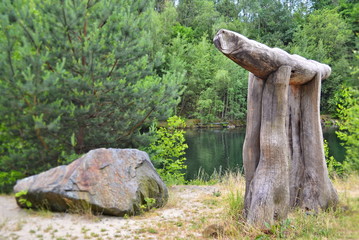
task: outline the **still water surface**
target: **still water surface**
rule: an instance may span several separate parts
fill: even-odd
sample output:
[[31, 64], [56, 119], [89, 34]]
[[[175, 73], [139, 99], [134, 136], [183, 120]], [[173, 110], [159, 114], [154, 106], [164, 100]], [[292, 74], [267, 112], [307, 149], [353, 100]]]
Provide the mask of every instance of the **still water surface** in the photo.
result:
[[[186, 179], [192, 179], [197, 177], [200, 168], [207, 174], [211, 175], [215, 169], [230, 170], [242, 169], [242, 150], [245, 134], [245, 129], [241, 128], [236, 128], [234, 129], [195, 129], [187, 130], [185, 135], [187, 143], [189, 147], [186, 151], [186, 165], [188, 166], [186, 172]], [[334, 156], [336, 160], [343, 161], [345, 152], [344, 148], [340, 145], [340, 141], [337, 137], [333, 128], [327, 128], [323, 130], [324, 137], [328, 142], [330, 155]]]

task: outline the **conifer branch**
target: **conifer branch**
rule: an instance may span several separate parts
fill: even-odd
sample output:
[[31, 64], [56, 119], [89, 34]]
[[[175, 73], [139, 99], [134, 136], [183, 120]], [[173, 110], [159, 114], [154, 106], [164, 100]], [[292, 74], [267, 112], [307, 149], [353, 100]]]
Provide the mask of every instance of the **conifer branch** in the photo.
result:
[[51, 72], [55, 72], [53, 68], [47, 60], [46, 64]]
[[[125, 135], [121, 136], [115, 140], [119, 141], [122, 137], [127, 137], [133, 134], [133, 132], [143, 124], [147, 118], [151, 115], [154, 110], [156, 110], [156, 106], [153, 106], [143, 119], [140, 121], [128, 131]], [[167, 96], [166, 93], [163, 98], [160, 98], [162, 99], [158, 102], [162, 103], [163, 101]]]
[[117, 58], [114, 63], [110, 71], [107, 75], [107, 77], [110, 77], [111, 76], [113, 71], [117, 64], [119, 60], [119, 58]]
[[[83, 36], [84, 34], [83, 38], [83, 42], [85, 42], [87, 34], [87, 19], [85, 19], [83, 29]], [[82, 65], [84, 66], [88, 65], [86, 63], [86, 57], [84, 54], [82, 57]]]
[[132, 135], [135, 130], [142, 125], [145, 121], [152, 113], [155, 109], [155, 107], [152, 107], [149, 112], [148, 112], [144, 118], [131, 128], [125, 135], [121, 136], [118, 139], [117, 137], [117, 141], [121, 139], [122, 137], [126, 137]]
[[[64, 24], [66, 32], [67, 37], [71, 46], [70, 47], [73, 53], [75, 58], [77, 59], [77, 58], [74, 47], [73, 46], [72, 39], [69, 32], [69, 27], [67, 23], [66, 15], [65, 10], [65, 6], [62, 7], [62, 12], [64, 20]], [[63, 2], [62, 3], [63, 5]]]
[[41, 135], [41, 132], [39, 128], [35, 129], [35, 132], [37, 137], [41, 143], [41, 144], [45, 149], [46, 150], [50, 149], [49, 148], [47, 144]]
[[30, 40], [33, 44], [36, 49], [37, 50], [38, 50], [38, 46], [37, 46], [35, 41], [31, 34], [23, 23], [22, 21], [19, 21], [20, 24], [23, 29], [28, 37], [29, 37]]
[[12, 74], [12, 81], [14, 78], [15, 73], [14, 69], [11, 56], [11, 52], [12, 51], [8, 50], [8, 58], [10, 67]]

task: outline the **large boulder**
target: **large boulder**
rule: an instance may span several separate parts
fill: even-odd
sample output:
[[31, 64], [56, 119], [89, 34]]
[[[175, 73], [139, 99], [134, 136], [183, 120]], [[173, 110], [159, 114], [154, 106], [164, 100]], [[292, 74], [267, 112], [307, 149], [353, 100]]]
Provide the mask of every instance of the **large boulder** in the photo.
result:
[[168, 198], [168, 190], [151, 163], [147, 153], [134, 149], [106, 149], [102, 148], [93, 150], [68, 165], [59, 166], [37, 175], [31, 176], [18, 181], [14, 188], [17, 202], [20, 207], [45, 208], [54, 211], [69, 211], [79, 209], [87, 208], [94, 212], [117, 216], [132, 215], [138, 214], [142, 211], [154, 207], [160, 207], [164, 206]]

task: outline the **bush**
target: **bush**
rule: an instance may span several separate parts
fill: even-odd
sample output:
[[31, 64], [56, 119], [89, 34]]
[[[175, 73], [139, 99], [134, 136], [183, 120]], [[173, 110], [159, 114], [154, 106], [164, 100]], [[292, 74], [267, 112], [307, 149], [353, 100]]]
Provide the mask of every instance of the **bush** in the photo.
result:
[[161, 127], [155, 131], [155, 139], [150, 146], [151, 158], [157, 168], [160, 175], [164, 181], [168, 184], [184, 184], [185, 182], [183, 170], [187, 167], [183, 162], [187, 159], [183, 156], [185, 153], [185, 149], [189, 148], [185, 142], [184, 133], [186, 132], [182, 129], [186, 126], [184, 120], [177, 116], [173, 116], [168, 119], [167, 122], [168, 123], [167, 127]]
[[345, 161], [348, 166], [348, 170], [359, 172], [359, 109], [359, 90], [351, 87], [352, 88], [343, 88], [341, 92], [342, 98], [338, 106], [338, 114], [340, 118], [339, 125], [339, 131], [336, 132], [339, 138], [344, 141], [344, 145], [346, 149], [346, 157]]

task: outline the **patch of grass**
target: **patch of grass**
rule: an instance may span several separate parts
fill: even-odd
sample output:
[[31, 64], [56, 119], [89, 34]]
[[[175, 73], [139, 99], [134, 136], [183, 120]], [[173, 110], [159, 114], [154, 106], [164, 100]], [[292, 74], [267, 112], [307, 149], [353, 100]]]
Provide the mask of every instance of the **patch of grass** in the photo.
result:
[[190, 228], [190, 229], [195, 230], [197, 230], [201, 228], [203, 226], [197, 222], [192, 220], [190, 223], [191, 223]]
[[231, 219], [236, 220], [240, 220], [243, 214], [244, 204], [244, 198], [242, 192], [241, 192], [238, 190], [233, 190], [235, 191], [230, 191], [227, 197], [228, 207], [228, 212], [227, 214]]
[[16, 223], [14, 226], [13, 230], [16, 231], [21, 231], [23, 227], [26, 222], [27, 221], [21, 220], [17, 222]]
[[43, 208], [39, 209], [26, 209], [27, 213], [31, 214], [30, 215], [42, 217], [46, 218], [50, 218], [54, 216], [54, 213], [49, 210], [46, 208]]
[[138, 229], [134, 232], [138, 234], [146, 233], [148, 231], [146, 229], [142, 228]]
[[153, 228], [149, 228], [148, 227], [147, 232], [152, 234], [156, 234], [159, 232], [155, 229]]
[[218, 170], [215, 169], [211, 175], [207, 174], [204, 170], [203, 168], [199, 168], [197, 175], [194, 179], [189, 181], [187, 184], [190, 185], [214, 185], [220, 182], [222, 177], [223, 172], [222, 171], [222, 167], [220, 166]]
[[225, 227], [225, 232], [224, 239], [304, 239], [359, 239], [358, 221], [359, 217], [359, 176], [349, 176], [346, 178], [334, 179], [334, 183], [339, 193], [340, 198], [340, 202], [336, 209], [330, 209], [326, 211], [320, 211], [315, 214], [310, 214], [304, 210], [298, 209], [291, 212], [287, 219], [278, 222], [271, 226], [268, 225], [266, 230], [257, 229], [246, 224], [243, 214], [244, 200], [244, 180], [241, 176], [231, 173], [226, 176], [222, 182], [227, 190], [224, 209], [229, 209], [223, 215], [223, 224]]
[[92, 205], [88, 202], [84, 200], [80, 200], [74, 199], [64, 198], [64, 200], [66, 203], [68, 207], [68, 212], [75, 214], [93, 216], [93, 212]]
[[45, 233], [49, 232], [54, 228], [52, 227], [54, 226], [50, 225], [45, 229], [44, 230]]
[[[14, 240], [16, 240], [20, 239], [20, 236], [17, 235], [13, 233], [10, 234], [8, 239]], [[5, 238], [3, 239], [7, 239], [8, 238]]]
[[179, 221], [174, 224], [178, 227], [182, 227], [183, 226], [183, 222]]
[[164, 207], [164, 209], [174, 208], [178, 207], [179, 200], [178, 202], [178, 200], [181, 196], [180, 194], [170, 191], [169, 193], [169, 197], [167, 203]]
[[83, 226], [81, 229], [81, 233], [86, 234], [90, 229], [87, 228]]
[[216, 206], [220, 205], [219, 204], [219, 201], [217, 199], [209, 198], [207, 199], [203, 199], [202, 202], [204, 204], [211, 207]]
[[6, 225], [8, 220], [6, 219], [5, 221], [1, 222], [0, 226], [0, 230], [4, 228]]
[[191, 180], [186, 184], [191, 185], [214, 185], [218, 183], [218, 180], [212, 179], [208, 180], [200, 179], [196, 178], [196, 179]]
[[212, 195], [213, 193], [213, 196], [218, 197], [220, 197], [222, 193], [218, 190], [214, 190], [216, 191], [213, 191]]

